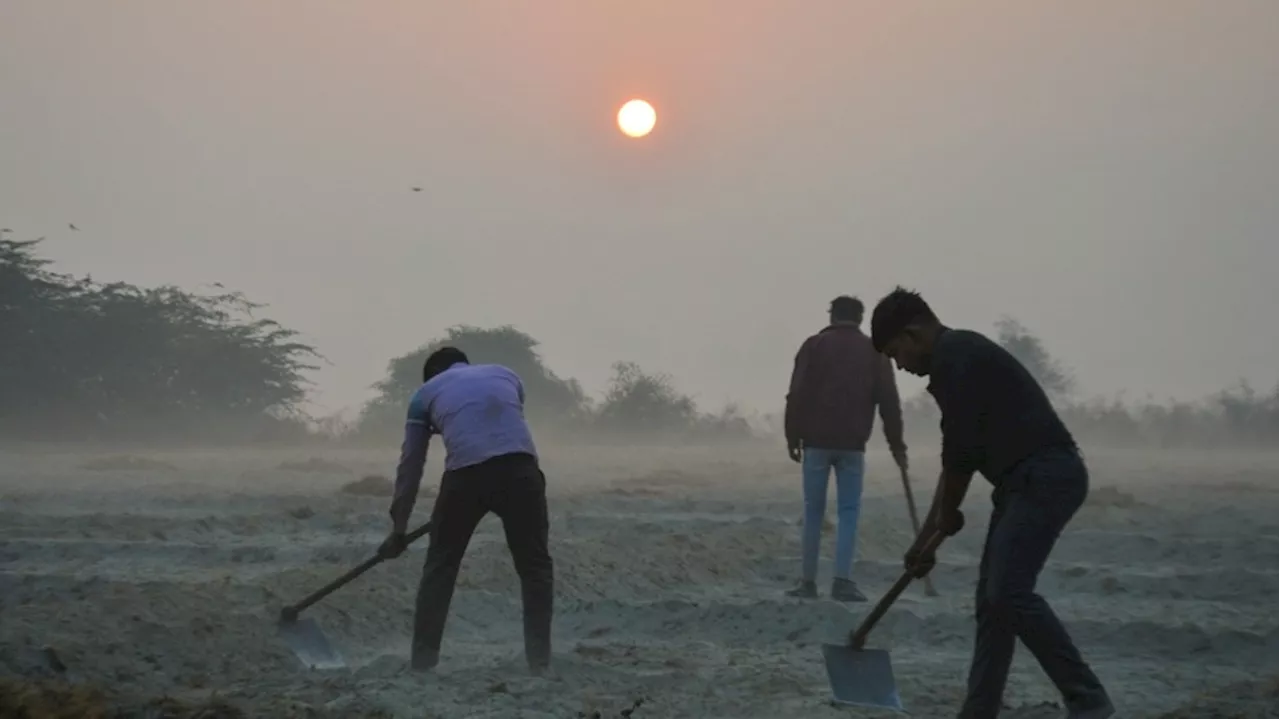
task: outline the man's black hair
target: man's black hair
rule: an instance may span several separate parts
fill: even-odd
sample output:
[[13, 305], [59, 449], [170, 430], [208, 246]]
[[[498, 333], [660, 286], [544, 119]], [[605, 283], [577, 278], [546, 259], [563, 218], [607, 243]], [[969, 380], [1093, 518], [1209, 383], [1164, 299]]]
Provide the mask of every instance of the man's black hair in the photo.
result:
[[470, 363], [467, 355], [455, 347], [445, 346], [431, 353], [424, 362], [423, 371], [423, 379], [424, 383], [456, 363]]
[[855, 296], [843, 295], [831, 300], [829, 312], [833, 321], [861, 323], [864, 313], [864, 304]]
[[937, 322], [937, 317], [919, 293], [897, 285], [894, 290], [881, 299], [873, 310], [870, 328], [873, 347], [879, 352], [883, 352], [886, 345], [910, 324], [920, 322]]

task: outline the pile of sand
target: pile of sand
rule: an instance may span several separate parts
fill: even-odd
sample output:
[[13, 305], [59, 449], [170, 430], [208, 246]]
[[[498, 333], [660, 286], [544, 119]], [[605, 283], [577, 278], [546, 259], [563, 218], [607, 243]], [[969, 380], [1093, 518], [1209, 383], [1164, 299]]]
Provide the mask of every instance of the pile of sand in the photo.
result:
[[345, 484], [339, 489], [342, 493], [362, 496], [389, 497], [393, 495], [394, 485], [392, 481], [379, 475], [367, 475], [358, 480]]
[[351, 470], [334, 461], [316, 457], [307, 459], [287, 461], [280, 463], [277, 468], [284, 471], [310, 473], [346, 473]]
[[1276, 673], [1261, 679], [1236, 682], [1213, 688], [1192, 697], [1188, 702], [1174, 710], [1161, 715], [1159, 719], [1261, 719], [1265, 717], [1277, 717], [1279, 704], [1280, 682]]
[[1113, 486], [1100, 486], [1091, 489], [1087, 499], [1087, 504], [1100, 507], [1134, 508], [1139, 506], [1140, 502], [1130, 493]]

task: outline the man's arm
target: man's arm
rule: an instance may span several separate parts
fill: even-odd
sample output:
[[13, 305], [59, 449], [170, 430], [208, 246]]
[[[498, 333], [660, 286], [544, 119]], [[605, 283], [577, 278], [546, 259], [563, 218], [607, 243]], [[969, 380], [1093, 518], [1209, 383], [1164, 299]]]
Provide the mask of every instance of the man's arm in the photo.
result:
[[937, 369], [934, 379], [941, 411], [942, 447], [942, 467], [933, 503], [924, 523], [918, 541], [925, 542], [941, 526], [951, 526], [967, 493], [974, 473], [981, 466], [983, 450], [979, 441], [986, 388], [968, 358], [960, 358], [959, 362], [945, 363]]
[[940, 474], [932, 505], [916, 540], [917, 544], [922, 545], [940, 528], [955, 528], [955, 520], [972, 480], [972, 473], [950, 471], [944, 468]]
[[904, 425], [900, 398], [892, 365], [888, 357], [878, 357], [876, 366], [877, 374], [875, 386], [875, 398], [887, 443], [895, 457], [905, 457], [907, 449], [904, 438]]
[[805, 409], [806, 390], [805, 385], [810, 349], [810, 342], [806, 339], [796, 354], [784, 411], [784, 432], [789, 446], [796, 446], [799, 441], [800, 423], [799, 416]]
[[427, 419], [417, 413], [411, 403], [410, 415], [406, 423], [400, 458], [398, 465], [390, 513], [393, 524], [393, 533], [405, 533], [416, 501], [424, 469], [432, 429]]

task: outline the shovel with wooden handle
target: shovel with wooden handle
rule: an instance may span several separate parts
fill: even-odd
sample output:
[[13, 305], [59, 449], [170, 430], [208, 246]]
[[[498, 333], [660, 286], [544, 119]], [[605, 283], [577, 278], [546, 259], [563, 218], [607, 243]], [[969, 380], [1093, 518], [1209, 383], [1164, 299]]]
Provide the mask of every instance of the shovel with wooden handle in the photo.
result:
[[[895, 681], [888, 651], [864, 648], [865, 641], [871, 630], [915, 577], [911, 570], [906, 570], [857, 628], [850, 633], [848, 643], [843, 645], [823, 644], [823, 651], [826, 668], [834, 700], [841, 704], [903, 710]], [[924, 547], [923, 553], [933, 552], [946, 538], [946, 534], [937, 531]]]
[[[298, 618], [301, 612], [352, 581], [387, 558], [376, 554], [295, 604], [281, 608], [277, 630], [305, 666], [315, 669], [336, 669], [345, 667], [345, 661], [332, 645], [316, 621], [310, 618]], [[432, 525], [428, 523], [404, 536], [406, 547], [429, 532]]]
[[[920, 530], [920, 526], [909, 475], [906, 467], [900, 467], [900, 472], [908, 507], [913, 530], [913, 536], [919, 536]], [[924, 578], [924, 588], [926, 596], [933, 597], [937, 597], [937, 592], [934, 587], [930, 578], [927, 574]]]

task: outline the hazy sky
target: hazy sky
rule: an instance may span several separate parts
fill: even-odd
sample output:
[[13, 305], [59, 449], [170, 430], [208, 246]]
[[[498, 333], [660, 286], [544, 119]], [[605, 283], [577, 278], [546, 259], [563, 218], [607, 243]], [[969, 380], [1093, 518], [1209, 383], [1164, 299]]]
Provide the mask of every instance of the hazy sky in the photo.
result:
[[[847, 291], [873, 302], [899, 282], [922, 290], [946, 323], [986, 330], [1005, 312], [1039, 332], [1089, 393], [1197, 397], [1243, 377], [1268, 388], [1277, 380], [1277, 3], [1260, 0], [861, 2], [854, 0], [455, 1], [389, 0], [5, 0], [0, 3], [0, 222], [21, 238], [48, 235], [43, 250], [66, 270], [145, 284], [221, 282], [271, 306], [270, 315], [303, 332], [333, 363], [317, 376], [325, 409], [356, 406], [389, 359], [459, 324], [513, 324], [540, 340], [549, 365], [598, 391], [618, 358], [670, 373], [703, 403], [737, 399], [766, 410], [780, 405], [798, 342], [824, 324], [827, 300]], [[659, 111], [658, 128], [645, 140], [626, 140], [613, 125], [616, 108], [632, 95], [649, 99]]]

